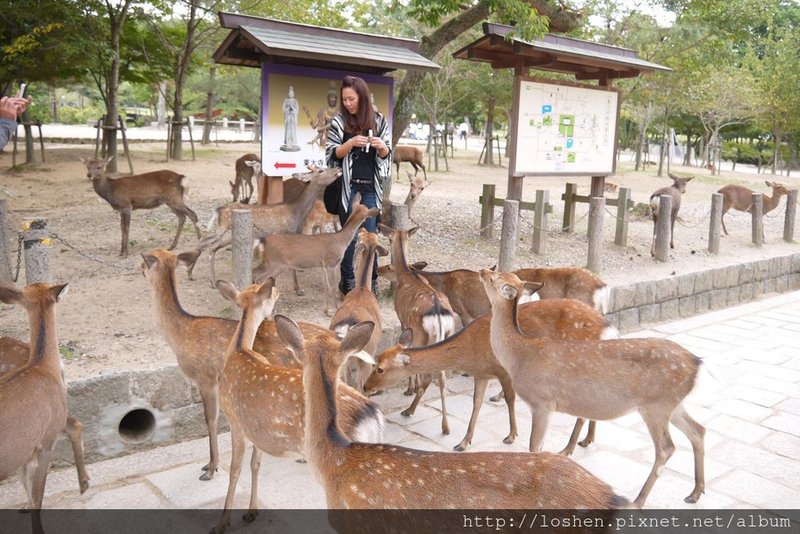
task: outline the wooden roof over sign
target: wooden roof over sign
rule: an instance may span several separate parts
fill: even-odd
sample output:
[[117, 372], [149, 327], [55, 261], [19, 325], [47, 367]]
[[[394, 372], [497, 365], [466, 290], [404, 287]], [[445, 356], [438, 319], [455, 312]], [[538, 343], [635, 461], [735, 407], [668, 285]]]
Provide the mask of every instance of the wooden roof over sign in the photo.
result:
[[636, 77], [640, 74], [672, 70], [667, 67], [639, 59], [637, 53], [633, 50], [551, 34], [545, 34], [542, 39], [531, 42], [505, 38], [514, 28], [510, 26], [488, 23], [483, 23], [484, 36], [452, 54], [456, 58], [490, 63], [493, 69], [511, 68], [538, 69], [574, 74], [577, 80], [605, 80]]
[[348, 71], [383, 74], [399, 69], [433, 71], [439, 70], [439, 66], [418, 53], [419, 43], [414, 40], [397, 38], [281, 21], [257, 17], [219, 12], [221, 26], [232, 30], [214, 54], [214, 61], [218, 63], [256, 67], [261, 67], [263, 62], [322, 68], [335, 68]]

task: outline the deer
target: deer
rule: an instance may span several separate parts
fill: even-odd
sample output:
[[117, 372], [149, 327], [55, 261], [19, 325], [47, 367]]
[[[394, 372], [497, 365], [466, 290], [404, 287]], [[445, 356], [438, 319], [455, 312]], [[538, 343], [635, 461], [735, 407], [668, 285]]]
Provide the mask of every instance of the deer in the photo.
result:
[[[207, 481], [214, 477], [219, 463], [218, 441], [219, 379], [223, 368], [225, 351], [238, 325], [238, 321], [219, 317], [194, 315], [186, 311], [181, 304], [178, 296], [176, 270], [178, 266], [190, 267], [195, 262], [197, 251], [175, 254], [163, 249], [157, 249], [147, 254], [142, 254], [143, 261], [140, 268], [143, 275], [150, 285], [154, 306], [155, 323], [160, 333], [175, 354], [182, 373], [198, 388], [203, 405], [205, 421], [209, 432], [209, 461], [202, 469], [200, 480]], [[272, 320], [265, 320], [257, 331], [253, 348], [273, 365], [300, 368], [299, 364], [277, 337]], [[308, 336], [325, 330], [321, 327], [310, 323], [302, 323], [302, 327]]]
[[[320, 233], [332, 226], [334, 231], [341, 228], [339, 217], [335, 214], [328, 213], [322, 199], [324, 189], [319, 191], [318, 196], [304, 222], [302, 232], [304, 234], [309, 234]], [[289, 178], [283, 182], [283, 202], [291, 202], [297, 199], [305, 188], [305, 184], [299, 180], [294, 178]]]
[[235, 163], [235, 182], [229, 182], [234, 203], [237, 203], [241, 194], [243, 204], [249, 204], [254, 191], [253, 178], [260, 176], [260, 167], [257, 174], [254, 168], [246, 163], [256, 161], [260, 163], [260, 157], [253, 153], [248, 153], [238, 158]]
[[674, 226], [677, 219], [681, 204], [681, 197], [686, 189], [686, 184], [695, 177], [681, 177], [668, 173], [668, 175], [673, 181], [673, 185], [657, 189], [650, 197], [650, 204], [654, 226], [653, 235], [653, 240], [651, 246], [651, 256], [655, 256], [655, 242], [658, 225], [658, 215], [660, 199], [661, 195], [669, 195], [672, 199], [672, 207], [670, 215], [670, 248], [674, 248]]
[[[407, 260], [408, 238], [414, 234], [418, 228], [414, 227], [408, 230], [396, 230], [379, 223], [378, 229], [390, 239], [391, 261], [397, 283], [394, 294], [394, 307], [403, 331], [409, 327], [413, 333], [413, 346], [423, 346], [441, 341], [455, 332], [455, 315], [446, 297], [435, 290], [420, 274], [409, 267]], [[415, 396], [411, 405], [400, 414], [407, 417], [412, 416], [432, 379], [431, 375], [423, 375], [418, 378], [416, 387], [412, 388], [411, 379], [409, 383], [409, 389]], [[439, 371], [438, 378], [442, 409], [442, 433], [448, 436], [449, 430], [446, 407], [445, 372]]]
[[[256, 204], [230, 204], [218, 207], [208, 224], [210, 229], [216, 221], [218, 226], [217, 233], [201, 241], [199, 251], [210, 247], [210, 266], [212, 285], [216, 279], [215, 266], [215, 257], [218, 250], [232, 243], [232, 237], [226, 237], [232, 223], [232, 210], [237, 209], [249, 209], [252, 213], [253, 226], [258, 236], [275, 233], [300, 233], [303, 227], [303, 223], [311, 210], [319, 192], [341, 175], [341, 168], [320, 168], [312, 167], [308, 172], [300, 174], [295, 173], [293, 177], [307, 183], [305, 190], [295, 201], [264, 205]], [[252, 166], [260, 171], [260, 162], [250, 162]], [[187, 270], [190, 280], [194, 265]]]
[[[338, 338], [343, 339], [351, 326], [362, 322], [371, 321], [374, 325], [371, 337], [364, 350], [374, 358], [382, 335], [381, 312], [377, 299], [370, 289], [373, 267], [376, 256], [386, 256], [389, 252], [379, 243], [377, 234], [369, 232], [364, 228], [360, 228], [358, 235], [358, 240], [355, 250], [355, 275], [356, 287], [346, 294], [342, 303], [331, 318], [329, 329], [335, 332]], [[372, 366], [356, 358], [356, 367], [354, 375], [350, 373], [346, 373], [349, 385], [363, 392], [365, 383], [372, 370]]]
[[427, 184], [427, 178], [425, 165], [423, 163], [424, 152], [419, 148], [414, 146], [404, 145], [395, 145], [393, 152], [393, 161], [397, 169], [398, 182], [399, 181], [400, 163], [403, 162], [409, 162], [415, 170], [414, 177], [418, 172], [419, 168], [422, 168], [425, 181]]
[[[270, 278], [261, 285], [255, 284], [239, 292], [230, 282], [218, 281], [219, 293], [242, 308], [242, 317], [225, 352], [225, 361], [219, 384], [221, 407], [231, 427], [232, 453], [228, 488], [223, 512], [214, 532], [221, 534], [229, 524], [235, 490], [247, 441], [253, 444], [251, 463], [252, 482], [249, 509], [243, 520], [251, 523], [258, 514], [257, 480], [262, 451], [275, 457], [292, 452], [304, 454], [304, 389], [301, 369], [274, 366], [251, 349], [259, 323], [271, 313], [280, 292], [274, 286], [274, 279]], [[342, 414], [341, 430], [349, 439], [376, 443], [382, 439], [384, 423], [383, 415], [377, 405], [346, 385], [341, 385], [328, 393], [339, 400]], [[332, 332], [325, 330], [314, 337], [336, 340]], [[293, 355], [299, 363], [303, 357], [293, 350]]]
[[[745, 212], [751, 212], [753, 191], [746, 187], [740, 185], [728, 184], [719, 189], [717, 192], [723, 194], [722, 219], [722, 227], [725, 235], [729, 235], [724, 222], [724, 216], [731, 208]], [[782, 196], [789, 194], [789, 190], [786, 185], [776, 182], [765, 181], [765, 184], [772, 189], [772, 196], [763, 195], [763, 214], [766, 214], [776, 208]]]
[[411, 216], [415, 205], [419, 197], [427, 186], [427, 178], [420, 178], [406, 171], [410, 186], [409, 191], [404, 201], [404, 203], [407, 207], [409, 219]]
[[[11, 337], [0, 336], [0, 381], [7, 375], [15, 370], [23, 367], [29, 362], [32, 355], [29, 344]], [[89, 487], [89, 478], [85, 463], [82, 436], [82, 425], [79, 420], [68, 413], [63, 431], [67, 435], [72, 448], [77, 474], [80, 494], [84, 493]], [[28, 497], [28, 508], [33, 510], [34, 504], [29, 492]], [[66, 381], [62, 370], [62, 381]]]
[[682, 402], [695, 385], [701, 362], [699, 358], [673, 341], [655, 338], [616, 339], [596, 341], [566, 341], [532, 337], [522, 332], [517, 319], [517, 300], [522, 294], [537, 291], [541, 283], [523, 282], [511, 273], [503, 273], [482, 269], [481, 278], [492, 305], [490, 340], [494, 354], [511, 376], [515, 390], [531, 408], [532, 426], [529, 451], [540, 452], [551, 412], [556, 410], [581, 418], [609, 420], [637, 411], [646, 424], [655, 447], [655, 460], [651, 471], [633, 504], [639, 508], [643, 506], [657, 478], [676, 448], [669, 434], [669, 423], [673, 424], [687, 436], [693, 449], [695, 486], [684, 502], [695, 503], [704, 491], [704, 427], [691, 418]]
[[578, 267], [536, 267], [518, 269], [512, 272], [524, 281], [545, 283], [543, 287], [535, 293], [540, 299], [567, 298], [579, 300], [593, 307], [599, 314], [606, 314], [608, 311], [610, 295], [610, 289], [606, 283], [596, 275], [587, 269]]
[[32, 526], [35, 533], [43, 532], [40, 514], [48, 471], [56, 438], [66, 428], [68, 415], [67, 404], [67, 389], [64, 381], [57, 337], [56, 306], [68, 293], [68, 284], [51, 285], [44, 283], [33, 283], [19, 290], [10, 285], [0, 284], [0, 302], [22, 306], [28, 314], [30, 329], [30, 354], [28, 363], [0, 377], [0, 428], [4, 429], [4, 439], [0, 440], [0, 481], [16, 472], [26, 491], [32, 510]]
[[547, 453], [478, 452], [464, 455], [459, 453], [422, 451], [395, 445], [356, 442], [349, 437], [344, 428], [342, 399], [328, 393], [339, 385], [339, 368], [352, 355], [372, 364], [371, 358], [363, 349], [370, 340], [372, 323], [361, 323], [352, 327], [341, 341], [331, 336], [317, 336], [307, 340], [290, 318], [278, 314], [275, 319], [279, 335], [304, 363], [303, 378], [305, 406], [305, 444], [307, 458], [318, 480], [324, 488], [328, 509], [429, 509], [434, 506], [440, 509], [464, 509], [577, 508], [606, 509], [626, 506], [627, 501], [614, 493], [609, 486], [568, 458]]
[[[503, 441], [507, 444], [513, 443], [517, 435], [515, 411], [515, 393], [508, 373], [496, 358], [489, 343], [490, 315], [486, 314], [479, 317], [451, 336], [442, 341], [428, 346], [411, 348], [411, 330], [405, 330], [396, 344], [383, 351], [376, 359], [377, 363], [365, 386], [368, 392], [394, 384], [407, 377], [416, 374], [429, 374], [444, 370], [457, 370], [467, 373], [474, 378], [473, 408], [466, 435], [461, 442], [454, 446], [454, 450], [463, 451], [470, 445], [488, 383], [491, 378], [497, 378], [500, 382], [509, 413], [510, 432]], [[617, 330], [586, 304], [572, 299], [551, 299], [520, 304], [519, 311], [520, 326], [525, 333], [536, 332], [537, 336], [556, 339], [585, 340], [619, 338]], [[579, 418], [568, 444], [559, 454], [570, 456], [574, 450], [583, 421]], [[594, 439], [593, 425], [590, 429], [591, 435], [580, 446], [588, 446]]]
[[112, 208], [120, 214], [122, 238], [120, 257], [127, 257], [129, 250], [129, 233], [132, 210], [151, 209], [166, 204], [178, 219], [178, 228], [169, 250], [174, 249], [177, 245], [187, 216], [193, 224], [199, 241], [201, 236], [196, 213], [186, 205], [184, 197], [187, 188], [183, 185], [184, 176], [169, 170], [160, 170], [112, 179], [105, 174], [106, 167], [112, 156], [100, 160], [79, 158], [87, 168], [87, 176], [92, 182], [95, 192], [110, 204]]
[[331, 233], [309, 235], [301, 234], [272, 234], [261, 237], [256, 251], [262, 263], [253, 270], [253, 280], [259, 282], [278, 275], [289, 268], [293, 270], [295, 291], [301, 294], [295, 270], [323, 267], [323, 279], [326, 288], [323, 309], [325, 316], [331, 317], [330, 306], [336, 303], [336, 293], [335, 278], [336, 270], [341, 263], [346, 249], [353, 240], [358, 230], [367, 218], [376, 217], [381, 211], [377, 208], [370, 208], [360, 203], [361, 195], [356, 193], [353, 200], [353, 207], [350, 215], [341, 230]]

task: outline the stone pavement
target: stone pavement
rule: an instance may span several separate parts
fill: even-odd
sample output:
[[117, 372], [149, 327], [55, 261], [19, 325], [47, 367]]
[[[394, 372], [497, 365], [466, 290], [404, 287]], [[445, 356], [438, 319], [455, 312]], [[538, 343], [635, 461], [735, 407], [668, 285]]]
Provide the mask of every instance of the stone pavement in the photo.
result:
[[[698, 385], [687, 401], [688, 412], [706, 427], [706, 492], [696, 506], [700, 508], [800, 508], [800, 291], [762, 298], [743, 305], [657, 326], [625, 337], [653, 336], [671, 338], [705, 360]], [[197, 480], [207, 459], [207, 440], [200, 439], [88, 465], [92, 487], [83, 495], [78, 495], [75, 472], [71, 467], [50, 472], [44, 504], [48, 508], [100, 509], [109, 508], [178, 508], [221, 509], [227, 487], [230, 441], [226, 433], [219, 437], [222, 453], [221, 470], [211, 482]], [[572, 458], [629, 498], [635, 498], [651, 467], [654, 449], [638, 413], [615, 420], [598, 424], [596, 444], [577, 450]], [[471, 409], [472, 380], [461, 376], [448, 380], [451, 435], [441, 436], [439, 404], [431, 388], [413, 418], [405, 418], [398, 413], [410, 401], [396, 388], [376, 399], [388, 414], [385, 441], [415, 448], [447, 451], [463, 437]], [[262, 508], [288, 509], [325, 507], [324, 493], [307, 466], [293, 458], [274, 458], [264, 455], [259, 478], [259, 499]], [[683, 498], [693, 489], [693, 458], [688, 441], [674, 426], [671, 433], [678, 448], [651, 492], [646, 508], [686, 508]], [[501, 443], [509, 428], [505, 404], [484, 401], [471, 451], [496, 450], [526, 451], [531, 423], [527, 406], [518, 402], [519, 437], [512, 446]], [[559, 414], [553, 417], [543, 450], [559, 451], [566, 442], [575, 419]], [[25, 502], [22, 486], [12, 477], [0, 484], [0, 508], [17, 508]], [[236, 508], [247, 508], [250, 472], [246, 461], [237, 487]], [[241, 523], [235, 515], [233, 527]]]

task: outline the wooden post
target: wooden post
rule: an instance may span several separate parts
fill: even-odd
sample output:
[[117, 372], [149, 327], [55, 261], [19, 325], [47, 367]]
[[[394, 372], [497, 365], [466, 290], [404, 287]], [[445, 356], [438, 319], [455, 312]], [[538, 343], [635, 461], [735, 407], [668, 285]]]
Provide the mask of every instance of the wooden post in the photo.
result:
[[587, 268], [593, 272], [599, 272], [601, 267], [602, 253], [603, 227], [605, 208], [605, 198], [601, 196], [594, 196], [590, 199], [589, 212], [589, 242], [588, 251]]
[[508, 184], [507, 199], [512, 200], [521, 200], [522, 198], [523, 182], [524, 176], [515, 174], [510, 176]]
[[708, 248], [709, 252], [715, 254], [719, 253], [719, 249], [721, 234], [722, 206], [723, 202], [723, 195], [720, 193], [713, 193], [712, 196], [709, 235], [709, 244]]
[[7, 212], [7, 201], [4, 199], [0, 199], [0, 282], [11, 284], [13, 277], [9, 252], [9, 237]]
[[761, 193], [752, 193], [752, 200], [751, 208], [752, 216], [752, 242], [757, 247], [761, 247], [764, 242], [763, 213], [763, 197]]
[[232, 232], [233, 242], [232, 246], [233, 252], [233, 283], [239, 291], [252, 284], [253, 229], [252, 216], [252, 211], [248, 209], [234, 209], [232, 212]]
[[192, 155], [192, 160], [194, 161], [196, 160], [195, 153], [195, 149], [192, 132], [192, 128], [187, 118], [186, 122], [188, 133], [190, 139], [190, 143]]
[[532, 245], [532, 253], [539, 255], [544, 255], [546, 246], [547, 218], [547, 206], [549, 199], [549, 191], [545, 190], [536, 190], [536, 200], [534, 218], [534, 223]]
[[573, 183], [566, 183], [566, 190], [564, 196], [564, 216], [562, 230], [567, 233], [574, 233], [575, 213], [575, 206], [576, 204], [574, 198], [577, 191], [577, 184]]
[[483, 184], [483, 191], [480, 198], [481, 210], [480, 237], [484, 239], [490, 239], [493, 237], [494, 203], [496, 186], [493, 184]]
[[671, 225], [672, 197], [669, 195], [660, 195], [658, 210], [655, 240], [655, 257], [658, 262], [668, 262], [669, 258], [669, 245], [671, 238]]
[[627, 247], [627, 240], [629, 217], [628, 203], [631, 197], [631, 188], [620, 188], [617, 203], [617, 215], [615, 237], [615, 244], [623, 247]]
[[121, 116], [118, 116], [119, 129], [120, 129], [122, 137], [124, 150], [129, 166], [131, 174], [134, 174], [134, 170], [131, 159], [129, 147], [126, 134], [126, 128]]
[[591, 188], [590, 197], [600, 197], [604, 196], [605, 188], [605, 176], [591, 176]]
[[503, 204], [503, 212], [500, 253], [499, 258], [498, 267], [500, 271], [505, 272], [514, 270], [515, 256], [515, 250], [517, 241], [519, 218], [519, 201], [506, 199]]
[[787, 198], [785, 220], [783, 239], [788, 242], [794, 242], [795, 219], [798, 196], [798, 189], [793, 189], [788, 192]]
[[42, 219], [36, 219], [27, 224], [23, 240], [26, 280], [26, 284], [30, 284], [38, 282], [50, 282], [49, 261], [49, 255], [50, 249], [49, 244], [50, 240], [47, 221]]

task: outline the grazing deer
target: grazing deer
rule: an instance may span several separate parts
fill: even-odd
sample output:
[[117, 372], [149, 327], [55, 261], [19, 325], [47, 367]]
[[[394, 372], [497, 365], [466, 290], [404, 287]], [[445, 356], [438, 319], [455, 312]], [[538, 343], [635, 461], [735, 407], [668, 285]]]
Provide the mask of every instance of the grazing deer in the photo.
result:
[[[367, 353], [374, 357], [382, 334], [381, 317], [381, 311], [376, 297], [370, 289], [374, 261], [377, 255], [383, 256], [388, 255], [388, 251], [379, 244], [377, 234], [369, 232], [365, 229], [361, 228], [358, 235], [358, 240], [355, 250], [355, 275], [356, 287], [345, 295], [344, 300], [331, 319], [329, 329], [335, 332], [339, 339], [343, 339], [350, 328], [356, 324], [368, 321], [372, 322], [374, 326], [370, 339], [364, 349]], [[355, 376], [347, 372], [348, 384], [360, 391], [363, 391], [365, 382], [372, 371], [372, 366], [357, 358]]]
[[292, 269], [294, 274], [294, 287], [297, 294], [302, 294], [297, 281], [296, 270], [323, 267], [323, 279], [326, 287], [323, 311], [326, 316], [331, 316], [330, 306], [336, 303], [336, 291], [335, 278], [336, 270], [340, 265], [346, 249], [354, 239], [356, 233], [366, 219], [379, 215], [379, 208], [370, 208], [360, 203], [360, 193], [356, 193], [353, 202], [352, 212], [339, 232], [309, 235], [299, 234], [271, 234], [261, 238], [257, 247], [258, 255], [263, 262], [253, 270], [253, 280], [257, 283], [276, 276], [288, 269]]
[[399, 182], [399, 170], [401, 162], [409, 162], [415, 170], [415, 177], [420, 167], [423, 171], [426, 184], [427, 182], [427, 178], [425, 165], [423, 163], [424, 152], [419, 148], [414, 146], [404, 145], [396, 145], [392, 153], [393, 155], [393, 161], [397, 169], [397, 176]]
[[[14, 338], [4, 336], [0, 336], [0, 381], [12, 372], [26, 365], [32, 356], [29, 344], [23, 342]], [[67, 414], [66, 425], [62, 431], [67, 435], [72, 447], [78, 479], [80, 495], [84, 493], [89, 487], [89, 478], [85, 463], [82, 436], [82, 425], [79, 420]], [[28, 492], [28, 509], [34, 509], [33, 497]], [[62, 371], [62, 380], [66, 382]]]
[[335, 338], [322, 336], [306, 341], [293, 321], [285, 316], [275, 316], [279, 334], [304, 363], [303, 376], [305, 399], [305, 438], [307, 458], [325, 490], [328, 509], [429, 509], [433, 506], [440, 509], [459, 509], [578, 508], [601, 509], [625, 506], [625, 499], [614, 494], [609, 486], [569, 459], [559, 455], [547, 454], [484, 452], [465, 454], [423, 451], [392, 445], [354, 442], [343, 430], [342, 402], [328, 393], [339, 384], [339, 368], [349, 356], [358, 356], [371, 363], [363, 348], [369, 341], [372, 325], [366, 322], [354, 326], [340, 343]]
[[[717, 192], [723, 194], [722, 219], [722, 227], [725, 235], [729, 235], [724, 222], [724, 215], [732, 208], [740, 211], [751, 212], [753, 190], [743, 186], [732, 184], [728, 184], [719, 189]], [[763, 214], [766, 214], [776, 208], [780, 200], [783, 195], [788, 195], [789, 191], [788, 187], [783, 184], [775, 182], [765, 181], [765, 185], [772, 188], [772, 196], [763, 195]]]
[[[411, 330], [404, 330], [396, 345], [385, 350], [376, 359], [378, 363], [366, 383], [367, 391], [384, 388], [415, 374], [430, 374], [444, 370], [458, 370], [468, 374], [474, 378], [473, 408], [466, 435], [453, 449], [463, 451], [470, 445], [489, 380], [496, 377], [500, 382], [509, 413], [510, 431], [503, 443], [512, 444], [517, 435], [515, 412], [515, 393], [508, 373], [494, 355], [489, 338], [491, 317], [487, 314], [479, 317], [451, 336], [440, 342], [423, 347], [410, 348]], [[518, 316], [521, 329], [527, 334], [554, 339], [583, 340], [605, 339], [618, 336], [618, 332], [604, 319], [587, 305], [572, 299], [552, 299], [520, 304]], [[560, 453], [569, 456], [574, 450], [580, 428], [578, 423], [568, 445]], [[580, 444], [588, 446], [590, 441]]]
[[120, 213], [122, 237], [120, 257], [128, 257], [129, 231], [132, 211], [139, 209], [152, 209], [166, 204], [178, 218], [177, 232], [169, 249], [173, 249], [177, 246], [187, 215], [193, 224], [199, 240], [201, 236], [196, 213], [186, 206], [184, 196], [186, 189], [183, 183], [185, 176], [169, 170], [162, 170], [112, 179], [106, 176], [105, 169], [112, 156], [99, 160], [80, 158], [87, 169], [87, 177], [91, 179], [95, 192], [110, 204], [112, 208]]
[[[406, 230], [395, 230], [379, 223], [379, 230], [390, 239], [391, 251], [391, 261], [397, 283], [394, 295], [394, 307], [403, 330], [410, 328], [413, 333], [413, 346], [423, 346], [438, 342], [453, 334], [455, 330], [455, 315], [446, 297], [438, 292], [417, 272], [412, 270], [407, 263], [407, 254], [408, 238], [416, 232], [416, 227]], [[414, 389], [415, 397], [409, 407], [400, 414], [409, 417], [414, 414], [415, 410], [432, 379], [431, 375], [422, 375]], [[438, 378], [442, 409], [442, 434], [449, 434], [446, 407], [445, 372], [439, 371]]]
[[[152, 289], [156, 325], [162, 336], [176, 355], [180, 369], [198, 388], [203, 404], [205, 420], [209, 431], [210, 461], [202, 469], [201, 480], [210, 480], [215, 475], [219, 460], [218, 446], [219, 380], [224, 362], [225, 351], [238, 325], [238, 321], [217, 317], [192, 315], [183, 308], [177, 295], [177, 278], [175, 272], [178, 265], [189, 266], [195, 262], [197, 251], [181, 253], [177, 255], [162, 249], [158, 249], [143, 255], [142, 272]], [[254, 350], [265, 357], [273, 365], [299, 368], [299, 365], [276, 335], [273, 321], [268, 320], [261, 323], [254, 341]], [[321, 327], [308, 323], [301, 323], [307, 336], [326, 331]]]
[[655, 460], [651, 471], [634, 503], [639, 509], [643, 506], [652, 487], [675, 448], [669, 433], [670, 422], [685, 434], [691, 443], [694, 455], [695, 487], [685, 501], [695, 503], [704, 491], [704, 427], [690, 417], [683, 406], [683, 400], [694, 387], [701, 362], [699, 358], [672, 341], [653, 338], [619, 339], [596, 341], [565, 341], [530, 337], [522, 332], [516, 318], [517, 299], [520, 295], [538, 290], [542, 285], [522, 281], [511, 273], [500, 273], [484, 269], [481, 278], [492, 305], [490, 340], [495, 355], [512, 377], [515, 390], [530, 406], [532, 414], [532, 430], [529, 448], [531, 452], [540, 452], [551, 412], [558, 410], [582, 418], [610, 420], [637, 410], [646, 423], [655, 447]]
[[[250, 523], [258, 514], [257, 480], [262, 451], [275, 457], [290, 452], [304, 453], [304, 400], [302, 370], [275, 366], [252, 350], [257, 327], [270, 314], [279, 295], [272, 278], [261, 285], [253, 285], [239, 292], [228, 282], [218, 281], [218, 289], [222, 295], [242, 308], [242, 317], [225, 353], [225, 362], [220, 381], [220, 396], [222, 409], [231, 426], [232, 454], [228, 488], [223, 513], [215, 530], [216, 534], [222, 533], [229, 524], [234, 495], [247, 440], [253, 444], [251, 467], [251, 494], [249, 510], [244, 519]], [[344, 384], [328, 393], [339, 399], [342, 414], [341, 429], [348, 438], [360, 441], [381, 441], [383, 433], [384, 420], [378, 406]], [[334, 334], [326, 330], [314, 338], [326, 339], [335, 344]], [[291, 347], [297, 360], [303, 358]]]
[[234, 203], [237, 203], [241, 195], [243, 204], [249, 204], [254, 191], [253, 178], [258, 178], [260, 171], [259, 167], [259, 174], [248, 162], [258, 161], [260, 165], [260, 159], [258, 155], [252, 153], [248, 153], [237, 159], [235, 163], [235, 171], [236, 173], [234, 182], [229, 182]]
[[33, 283], [19, 290], [10, 285], [0, 284], [0, 302], [21, 305], [28, 314], [30, 329], [30, 356], [27, 364], [0, 377], [0, 426], [3, 430], [3, 438], [0, 442], [0, 481], [16, 472], [25, 489], [32, 508], [32, 526], [35, 533], [43, 532], [40, 515], [48, 470], [55, 439], [67, 426], [67, 389], [63, 377], [62, 364], [57, 341], [55, 305], [67, 295], [68, 285], [51, 285], [43, 283]]
[[651, 256], [655, 256], [655, 241], [658, 224], [657, 220], [661, 195], [669, 195], [672, 199], [672, 207], [670, 217], [670, 248], [674, 248], [674, 227], [681, 204], [681, 195], [685, 192], [687, 183], [693, 179], [693, 177], [678, 177], [668, 172], [668, 176], [674, 181], [671, 186], [661, 188], [655, 191], [650, 197], [650, 204], [654, 226], [653, 235], [653, 239], [651, 247]]
[[[215, 268], [215, 257], [218, 250], [232, 243], [232, 237], [226, 237], [232, 223], [232, 210], [237, 209], [248, 209], [252, 211], [253, 226], [257, 236], [278, 233], [300, 233], [303, 227], [303, 223], [311, 210], [318, 195], [325, 187], [341, 175], [341, 168], [313, 168], [308, 172], [292, 176], [308, 184], [302, 194], [295, 201], [272, 204], [230, 204], [218, 207], [209, 223], [209, 229], [216, 221], [218, 226], [216, 234], [200, 242], [199, 250], [210, 248], [210, 266], [212, 285], [216, 279]], [[258, 166], [260, 171], [260, 162], [251, 162], [254, 167]], [[193, 265], [189, 269], [189, 276], [191, 279]]]

